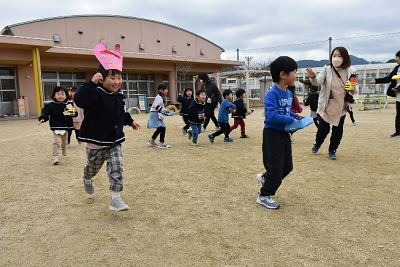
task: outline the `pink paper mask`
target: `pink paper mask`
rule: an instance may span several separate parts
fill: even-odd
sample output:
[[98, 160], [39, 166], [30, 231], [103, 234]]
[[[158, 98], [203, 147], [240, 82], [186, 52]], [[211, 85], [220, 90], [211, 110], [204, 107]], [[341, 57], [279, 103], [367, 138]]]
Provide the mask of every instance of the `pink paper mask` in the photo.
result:
[[116, 69], [120, 71], [122, 71], [122, 62], [123, 58], [121, 54], [120, 47], [119, 43], [115, 45], [114, 52], [107, 50], [105, 44], [104, 40], [102, 40], [99, 44], [95, 46], [92, 50], [96, 57], [104, 68], [106, 70], [112, 69]]

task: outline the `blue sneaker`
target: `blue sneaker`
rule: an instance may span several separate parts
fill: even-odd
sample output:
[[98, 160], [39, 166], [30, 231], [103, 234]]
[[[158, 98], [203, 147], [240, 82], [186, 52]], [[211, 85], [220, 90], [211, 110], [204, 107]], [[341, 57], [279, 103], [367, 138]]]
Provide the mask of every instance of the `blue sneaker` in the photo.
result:
[[224, 142], [233, 142], [233, 139], [231, 138], [224, 138]]
[[190, 129], [188, 132], [187, 130], [188, 138], [190, 141], [192, 138], [192, 133]]
[[261, 186], [263, 186], [265, 182], [264, 175], [264, 173], [261, 173], [257, 174], [256, 178], [258, 182], [259, 182]]
[[321, 146], [321, 145], [314, 144], [311, 150], [312, 150], [313, 153], [317, 153]]
[[389, 136], [391, 137], [399, 137], [400, 135], [399, 133], [395, 133], [391, 135]]
[[259, 194], [257, 198], [257, 203], [266, 207], [270, 209], [275, 209], [279, 208], [280, 205], [272, 198], [269, 196], [262, 196]]
[[329, 156], [331, 160], [337, 160], [336, 151], [335, 150], [333, 151], [329, 151]]
[[208, 134], [208, 137], [211, 143], [214, 143], [214, 138], [215, 138], [212, 134]]

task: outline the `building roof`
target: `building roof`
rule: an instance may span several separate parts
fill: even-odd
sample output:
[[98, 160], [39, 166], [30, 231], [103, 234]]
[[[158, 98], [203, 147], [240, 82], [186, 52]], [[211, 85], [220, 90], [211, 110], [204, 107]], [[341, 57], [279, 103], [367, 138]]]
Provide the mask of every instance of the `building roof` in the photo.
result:
[[0, 35], [4, 35], [10, 28], [27, 24], [38, 22], [51, 20], [68, 18], [81, 17], [109, 17], [124, 18], [140, 20], [145, 21], [152, 22], [164, 25], [178, 29], [187, 32], [200, 38], [216, 46], [222, 50], [222, 52], [226, 52], [223, 48], [207, 39], [199, 35], [179, 27], [169, 24], [158, 21], [147, 19], [135, 17], [118, 15], [104, 14], [85, 14], [81, 15], [61, 16], [56, 17], [52, 17], [34, 20], [19, 23], [8, 25], [3, 28], [0, 33]]

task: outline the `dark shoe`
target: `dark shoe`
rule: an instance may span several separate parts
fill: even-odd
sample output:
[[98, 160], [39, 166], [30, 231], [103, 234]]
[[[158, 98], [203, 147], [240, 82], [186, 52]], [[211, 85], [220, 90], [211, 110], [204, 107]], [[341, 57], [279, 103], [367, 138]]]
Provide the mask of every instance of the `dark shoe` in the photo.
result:
[[83, 179], [84, 188], [87, 193], [89, 194], [93, 194], [95, 190], [92, 178], [91, 180], [87, 180]]
[[317, 153], [321, 146], [321, 145], [314, 144], [312, 148], [312, 152], [315, 153]]
[[400, 135], [399, 133], [395, 133], [390, 136], [391, 137], [399, 137]]
[[331, 160], [337, 160], [336, 151], [329, 151], [329, 156]]
[[241, 135], [240, 138], [249, 138], [249, 136], [247, 135]]

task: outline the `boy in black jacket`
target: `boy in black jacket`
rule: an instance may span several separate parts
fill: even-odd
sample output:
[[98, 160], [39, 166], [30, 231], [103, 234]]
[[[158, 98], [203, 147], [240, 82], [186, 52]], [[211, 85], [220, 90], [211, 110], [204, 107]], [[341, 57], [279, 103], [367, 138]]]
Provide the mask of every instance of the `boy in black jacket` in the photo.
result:
[[198, 146], [197, 140], [198, 136], [201, 132], [201, 128], [204, 121], [204, 119], [207, 115], [206, 102], [205, 103], [207, 96], [205, 90], [201, 89], [200, 89], [195, 92], [195, 100], [190, 104], [188, 109], [189, 113], [188, 119], [190, 123], [192, 129], [188, 131], [188, 137], [190, 141], [192, 138], [192, 146]]
[[240, 138], [249, 138], [249, 137], [245, 132], [245, 124], [244, 120], [246, 117], [246, 115], [250, 115], [251, 113], [252, 112], [247, 112], [247, 110], [245, 106], [243, 98], [244, 98], [246, 94], [244, 89], [238, 89], [236, 92], [236, 96], [237, 98], [234, 103], [235, 107], [236, 105], [236, 109], [232, 114], [232, 118], [234, 118], [234, 123], [231, 127], [230, 130], [231, 132], [235, 129], [240, 125], [241, 127], [241, 134]]
[[101, 64], [97, 72], [90, 81], [81, 86], [74, 96], [74, 100], [77, 105], [85, 110], [85, 116], [80, 131], [79, 141], [86, 142], [86, 148], [87, 160], [83, 172], [83, 182], [85, 191], [89, 194], [94, 194], [93, 178], [98, 172], [106, 160], [107, 162], [106, 168], [110, 184], [109, 188], [112, 192], [112, 199], [109, 209], [116, 211], [124, 211], [129, 209], [120, 196], [120, 193], [123, 189], [123, 179], [122, 156], [121, 144], [125, 139], [123, 128], [124, 125], [129, 125], [135, 130], [140, 129], [140, 125], [133, 121], [129, 113], [125, 112], [124, 108], [125, 102], [125, 97], [119, 88], [122, 84], [121, 70], [113, 69], [106, 70]]

